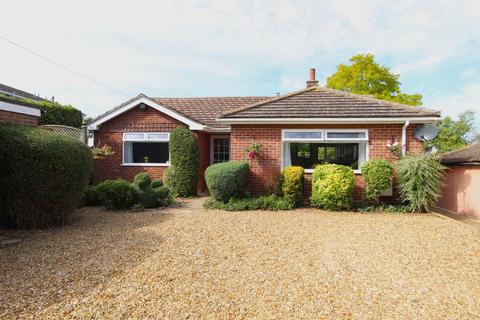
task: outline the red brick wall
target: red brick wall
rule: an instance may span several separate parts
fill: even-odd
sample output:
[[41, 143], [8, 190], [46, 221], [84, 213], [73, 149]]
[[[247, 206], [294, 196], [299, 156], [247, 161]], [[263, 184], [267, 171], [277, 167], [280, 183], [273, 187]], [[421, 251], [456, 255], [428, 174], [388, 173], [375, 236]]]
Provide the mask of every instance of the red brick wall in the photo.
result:
[[[400, 142], [402, 133], [402, 124], [383, 125], [232, 125], [231, 140], [231, 160], [248, 160], [250, 165], [249, 184], [253, 192], [260, 193], [276, 191], [278, 187], [279, 174], [281, 169], [281, 129], [334, 128], [360, 128], [369, 130], [368, 155], [368, 159], [377, 158], [384, 158], [391, 161], [395, 160], [395, 157], [386, 146], [388, 140], [395, 139]], [[410, 152], [418, 152], [422, 150], [422, 143], [413, 137], [413, 130], [415, 125], [410, 125], [407, 131], [407, 150]], [[244, 150], [254, 142], [263, 144], [263, 148], [259, 157], [254, 160], [249, 160], [247, 154]], [[364, 186], [364, 181], [360, 174], [357, 174], [354, 195], [354, 200], [361, 200]], [[311, 187], [311, 174], [306, 174], [306, 183], [307, 193], [310, 193]]]
[[[104, 159], [94, 161], [94, 168], [93, 181], [95, 184], [104, 180], [120, 178], [131, 181], [138, 172], [148, 172], [154, 179], [161, 179], [167, 167], [141, 166], [122, 166], [123, 146], [122, 138], [124, 132], [169, 132], [178, 126], [184, 126], [184, 124], [152, 108], [148, 107], [143, 112], [138, 108], [134, 108], [102, 124], [99, 130], [95, 131], [94, 141], [95, 145], [101, 145], [106, 144], [112, 147], [115, 154]], [[203, 176], [204, 168], [206, 168], [205, 159], [209, 157], [209, 134], [201, 132], [195, 132], [199, 138], [201, 156], [200, 161], [201, 183], [199, 183], [199, 191], [204, 191], [204, 181]], [[208, 154], [204, 155], [206, 149]]]
[[38, 126], [38, 117], [35, 116], [18, 113], [1, 110], [0, 111], [0, 123], [10, 123], [23, 125], [30, 126]]

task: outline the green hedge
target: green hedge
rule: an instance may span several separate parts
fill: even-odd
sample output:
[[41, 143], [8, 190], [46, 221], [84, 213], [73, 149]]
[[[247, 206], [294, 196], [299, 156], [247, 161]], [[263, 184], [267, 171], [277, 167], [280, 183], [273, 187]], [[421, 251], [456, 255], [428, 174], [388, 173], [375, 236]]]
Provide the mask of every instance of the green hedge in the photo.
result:
[[244, 198], [240, 199], [236, 198], [231, 198], [227, 203], [214, 199], [215, 198], [210, 198], [204, 203], [204, 207], [208, 209], [217, 209], [229, 211], [263, 210], [271, 210], [275, 211], [282, 210], [289, 210], [294, 209], [295, 206], [293, 202], [288, 200], [283, 197], [280, 197], [276, 195], [266, 195], [253, 198]]
[[281, 190], [283, 195], [288, 201], [292, 202], [297, 205], [303, 202], [304, 196], [304, 169], [299, 166], [290, 166], [283, 169], [281, 176]]
[[353, 191], [355, 183], [355, 178], [353, 170], [347, 166], [332, 164], [323, 164], [315, 167], [312, 177], [312, 185], [311, 206], [336, 211], [345, 209], [349, 209], [352, 205], [353, 199]]
[[42, 113], [39, 119], [39, 125], [62, 125], [74, 127], [79, 128], [82, 126], [83, 116], [81, 111], [69, 105], [63, 105], [53, 102], [45, 101], [47, 102], [39, 102], [40, 107]]
[[0, 224], [21, 228], [44, 227], [63, 224], [68, 213], [78, 206], [91, 174], [93, 161], [90, 149], [80, 142], [64, 135], [44, 130], [12, 125], [0, 125], [0, 180], [4, 189], [0, 193]]
[[228, 162], [215, 164], [208, 167], [205, 172], [205, 177], [207, 186], [210, 192], [211, 197], [219, 201], [226, 202], [233, 197], [240, 197], [245, 194], [249, 166], [247, 162], [239, 161], [230, 161]]
[[411, 155], [403, 158], [395, 162], [394, 166], [398, 174], [400, 194], [402, 199], [409, 205], [410, 211], [418, 211], [422, 212], [429, 211], [431, 207], [435, 205], [437, 201], [441, 191], [443, 173], [445, 168], [439, 161], [430, 155], [421, 154], [419, 155]]
[[383, 192], [389, 189], [392, 184], [392, 180], [393, 168], [391, 164], [385, 159], [371, 159], [362, 165], [361, 169], [362, 175], [365, 180], [367, 187], [365, 193], [365, 197], [368, 202], [373, 202], [377, 204], [379, 203], [379, 199], [382, 193]]
[[199, 178], [199, 158], [200, 154], [198, 140], [196, 136], [189, 130], [183, 127], [177, 127], [170, 134], [170, 141], [169, 145], [170, 155], [170, 162], [173, 168], [168, 171], [168, 176], [164, 180], [165, 185], [169, 188], [174, 196], [183, 196], [187, 197], [196, 195]]

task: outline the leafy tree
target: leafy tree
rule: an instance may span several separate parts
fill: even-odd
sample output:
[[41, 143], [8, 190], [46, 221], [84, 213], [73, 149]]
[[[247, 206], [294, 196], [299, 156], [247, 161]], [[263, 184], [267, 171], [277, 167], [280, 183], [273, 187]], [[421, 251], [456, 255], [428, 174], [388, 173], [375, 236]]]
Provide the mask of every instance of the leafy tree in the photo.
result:
[[359, 94], [366, 94], [373, 95], [379, 99], [410, 105], [422, 105], [422, 94], [406, 94], [401, 92], [400, 87], [399, 75], [390, 72], [389, 68], [382, 66], [376, 62], [373, 54], [359, 54], [350, 58], [351, 65], [341, 64], [337, 66], [337, 70], [334, 74], [327, 78], [327, 87], [352, 93]]
[[469, 136], [473, 129], [475, 113], [469, 110], [462, 113], [458, 116], [458, 120], [454, 120], [452, 117], [448, 116], [436, 123], [439, 130], [438, 136], [434, 139], [425, 143], [425, 147], [435, 146], [439, 152], [446, 152], [467, 146], [470, 141]]

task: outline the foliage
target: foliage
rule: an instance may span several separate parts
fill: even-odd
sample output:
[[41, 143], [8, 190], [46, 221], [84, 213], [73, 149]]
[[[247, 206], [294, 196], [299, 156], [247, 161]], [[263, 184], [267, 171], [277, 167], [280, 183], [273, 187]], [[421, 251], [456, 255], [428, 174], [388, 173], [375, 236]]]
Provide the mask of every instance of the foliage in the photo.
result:
[[134, 193], [133, 189], [128, 181], [121, 179], [114, 180], [106, 180], [97, 185], [98, 190], [101, 192], [103, 202], [108, 208], [117, 210], [130, 208], [135, 202]]
[[82, 198], [84, 189], [88, 183], [92, 169], [92, 155], [89, 148], [80, 142], [67, 136], [45, 130], [13, 125], [0, 125], [0, 179], [4, 188], [0, 194], [0, 223], [18, 228], [30, 228], [45, 227], [62, 224], [69, 213], [78, 206]]
[[205, 172], [205, 178], [207, 186], [210, 192], [211, 197], [219, 201], [225, 202], [234, 197], [241, 197], [245, 192], [249, 166], [247, 162], [239, 161], [228, 161], [230, 162], [219, 163], [209, 166]]
[[259, 210], [271, 210], [275, 211], [282, 210], [290, 210], [295, 207], [294, 203], [282, 197], [273, 194], [271, 195], [265, 195], [257, 197], [249, 198], [244, 198], [240, 199], [236, 198], [231, 198], [227, 203], [219, 201], [213, 198], [210, 198], [204, 203], [204, 207], [208, 209], [217, 209], [229, 211], [236, 211]]
[[169, 173], [174, 176], [175, 180], [170, 179], [164, 180], [165, 184], [171, 191], [173, 196], [183, 196], [187, 197], [196, 195], [197, 187], [199, 179], [199, 156], [200, 154], [198, 140], [196, 136], [189, 130], [183, 127], [176, 127], [170, 134], [170, 142], [169, 147], [171, 159], [171, 164], [175, 169]]
[[351, 207], [353, 200], [353, 190], [355, 183], [355, 179], [353, 170], [347, 166], [332, 164], [323, 164], [315, 167], [312, 177], [312, 185], [311, 206], [322, 208], [329, 210], [338, 210], [347, 209]]
[[41, 109], [42, 113], [39, 119], [39, 125], [62, 125], [80, 128], [83, 122], [82, 119], [83, 115], [82, 115], [81, 111], [75, 108], [70, 105], [62, 105], [58, 103], [54, 102], [46, 101], [39, 102]]
[[407, 202], [411, 211], [417, 211], [424, 212], [429, 210], [436, 202], [440, 194], [441, 187], [444, 168], [437, 159], [429, 155], [423, 154], [418, 155], [409, 155], [395, 162], [394, 165], [398, 175], [400, 194], [403, 200]]
[[367, 186], [365, 193], [365, 198], [369, 201], [378, 204], [381, 194], [391, 186], [392, 182], [392, 178], [393, 168], [390, 163], [386, 160], [382, 159], [371, 159], [362, 165], [361, 169], [362, 175], [366, 182]]
[[448, 116], [436, 123], [439, 130], [438, 135], [435, 139], [425, 142], [425, 147], [435, 146], [439, 152], [446, 152], [465, 147], [469, 142], [469, 134], [473, 132], [475, 113], [472, 111], [465, 111], [458, 116], [458, 120], [454, 120], [452, 117]]
[[82, 204], [85, 206], [98, 206], [102, 205], [103, 202], [101, 193], [96, 186], [88, 185], [85, 189], [83, 195]]
[[352, 93], [359, 94], [371, 94], [380, 99], [400, 103], [411, 105], [422, 105], [422, 95], [418, 94], [409, 95], [401, 92], [400, 87], [399, 75], [393, 73], [386, 67], [382, 66], [376, 62], [373, 54], [359, 54], [350, 58], [351, 65], [340, 64], [337, 68], [337, 71], [327, 79], [327, 87]]
[[91, 148], [91, 149], [93, 156], [94, 159], [103, 159], [108, 156], [115, 154], [115, 153], [109, 145], [104, 145], [101, 147], [95, 147]]
[[406, 205], [390, 204], [388, 205], [375, 205], [362, 207], [358, 208], [358, 211], [368, 213], [366, 212], [391, 213], [406, 213], [411, 212], [410, 207]]
[[248, 156], [250, 159], [254, 159], [258, 157], [263, 147], [263, 145], [258, 143], [254, 143], [250, 145], [244, 150], [248, 153]]
[[164, 186], [153, 187], [153, 183], [149, 174], [145, 172], [143, 172], [136, 175], [132, 184], [133, 189], [136, 203], [140, 203], [145, 208], [155, 208], [161, 206], [168, 205], [170, 201], [169, 193], [169, 189]]
[[299, 166], [290, 166], [283, 169], [281, 176], [281, 190], [284, 198], [297, 205], [303, 202], [304, 190], [304, 169]]
[[151, 184], [152, 189], [153, 188], [157, 188], [163, 186], [163, 184], [162, 180], [153, 180]]

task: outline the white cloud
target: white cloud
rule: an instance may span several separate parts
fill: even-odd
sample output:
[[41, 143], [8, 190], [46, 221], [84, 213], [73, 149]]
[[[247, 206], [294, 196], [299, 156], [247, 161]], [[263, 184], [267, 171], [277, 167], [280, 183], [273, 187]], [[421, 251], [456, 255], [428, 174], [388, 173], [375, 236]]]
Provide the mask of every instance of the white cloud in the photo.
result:
[[[383, 0], [357, 1], [344, 0], [319, 2], [311, 0], [303, 1], [218, 1], [200, 2], [171, 0], [155, 1], [84, 1], [76, 2], [55, 0], [37, 1], [16, 0], [2, 6], [5, 13], [0, 21], [0, 35], [14, 40], [59, 62], [132, 95], [145, 91], [155, 95], [169, 95], [173, 92], [188, 96], [189, 86], [215, 88], [226, 82], [252, 88], [269, 88], [273, 80], [282, 89], [297, 89], [304, 86], [309, 66], [316, 66], [321, 70], [331, 69], [354, 53], [371, 52], [387, 58], [396, 72], [407, 73], [427, 72], [475, 52], [480, 38], [480, 2], [476, 0], [387, 1]], [[0, 70], [0, 82], [47, 95], [54, 95], [62, 101], [73, 103], [90, 115], [95, 115], [122, 102], [125, 98], [55, 67], [0, 41]], [[278, 79], [265, 79], [263, 73], [273, 69], [277, 71]], [[292, 72], [292, 68], [305, 68], [301, 74]], [[205, 83], [205, 78], [218, 80], [214, 83]], [[21, 24], [18, 16], [21, 11]]]
[[457, 91], [447, 95], [441, 95], [435, 98], [432, 103], [432, 106], [437, 109], [440, 109], [442, 113], [442, 116], [456, 116], [460, 113], [464, 111], [469, 110], [475, 111], [476, 115], [476, 126], [480, 128], [480, 82], [478, 83], [472, 83], [464, 86]]

